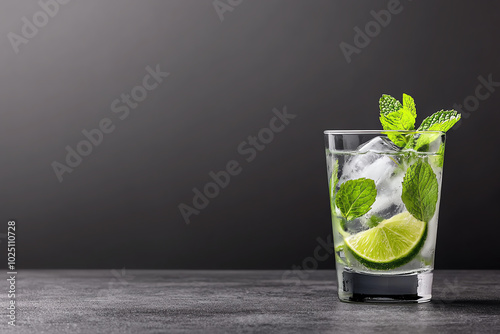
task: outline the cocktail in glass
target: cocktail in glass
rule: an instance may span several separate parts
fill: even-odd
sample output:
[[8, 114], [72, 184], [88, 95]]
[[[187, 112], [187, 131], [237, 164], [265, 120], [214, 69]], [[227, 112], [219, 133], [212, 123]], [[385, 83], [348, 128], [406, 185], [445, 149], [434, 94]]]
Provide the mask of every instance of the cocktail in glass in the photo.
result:
[[[432, 282], [444, 153], [445, 133], [440, 131], [406, 131], [390, 130], [336, 131], [325, 131], [327, 166], [339, 297], [342, 301], [365, 302], [425, 302], [431, 299]], [[403, 148], [394, 144], [399, 138], [408, 144]]]

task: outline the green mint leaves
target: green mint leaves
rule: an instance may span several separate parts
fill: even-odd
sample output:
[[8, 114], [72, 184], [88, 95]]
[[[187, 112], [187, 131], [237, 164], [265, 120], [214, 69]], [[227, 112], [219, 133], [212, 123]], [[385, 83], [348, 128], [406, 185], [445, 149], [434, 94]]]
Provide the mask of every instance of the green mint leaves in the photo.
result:
[[438, 182], [436, 176], [428, 162], [419, 160], [408, 168], [404, 177], [403, 184], [402, 194], [401, 198], [407, 209], [414, 217], [421, 221], [428, 222], [434, 215], [438, 198]]
[[[411, 96], [403, 93], [403, 102], [402, 104], [391, 95], [383, 94], [379, 101], [380, 113], [380, 121], [384, 130], [415, 130], [416, 108], [414, 100]], [[416, 131], [441, 131], [446, 132], [461, 119], [461, 115], [454, 110], [445, 111], [441, 110], [426, 118]], [[439, 134], [433, 135], [420, 135], [418, 139], [414, 143], [412, 134], [401, 134], [388, 132], [387, 135], [392, 142], [401, 147], [418, 149], [430, 143], [439, 137]]]
[[[380, 112], [380, 121], [384, 130], [413, 130], [415, 126], [416, 112], [415, 104], [413, 99], [410, 95], [403, 94], [403, 105], [393, 97], [384, 94], [379, 100]], [[400, 147], [404, 147], [408, 142], [410, 136], [405, 134], [387, 133], [390, 140]]]
[[[446, 132], [461, 119], [461, 115], [454, 110], [441, 110], [424, 119], [420, 126], [415, 130], [415, 124], [417, 115], [415, 101], [411, 96], [404, 94], [401, 102], [389, 95], [384, 94], [379, 100], [380, 114], [380, 121], [387, 137], [395, 144], [400, 147], [403, 154], [403, 163], [399, 166], [401, 173], [406, 169], [402, 184], [402, 191], [401, 198], [408, 212], [418, 220], [428, 223], [435, 214], [439, 195], [437, 178], [429, 162], [437, 168], [441, 168], [443, 164], [444, 150], [444, 142], [441, 142], [439, 147], [430, 145], [441, 136], [441, 132]], [[347, 222], [367, 214], [372, 208], [377, 196], [377, 190], [374, 180], [362, 178], [347, 181], [341, 184], [336, 193], [339, 180], [339, 161], [335, 159], [332, 169], [332, 174], [329, 181], [329, 191], [332, 216], [335, 216], [338, 207], [343, 218], [338, 217], [339, 231], [343, 233]], [[384, 219], [374, 213], [364, 222], [369, 229], [375, 227]], [[409, 131], [399, 133], [390, 131], [391, 130]], [[427, 149], [432, 150], [432, 155], [427, 155]], [[436, 133], [426, 133], [426, 131], [436, 131]]]
[[403, 108], [413, 116], [414, 118], [415, 119], [417, 115], [416, 112], [416, 108], [414, 100], [412, 97], [406, 94], [403, 94]]
[[[461, 119], [461, 115], [454, 110], [447, 111], [441, 110], [433, 114], [425, 119], [417, 130], [420, 131], [441, 131], [446, 132], [455, 124]], [[429, 134], [427, 135], [420, 135], [415, 144], [415, 151], [422, 147], [430, 143], [439, 137], [439, 134]]]
[[430, 116], [425, 119], [424, 120], [418, 129], [419, 130], [427, 130], [431, 131], [433, 130], [446, 132], [456, 123], [461, 119], [461, 115], [454, 110], [446, 111], [443, 110], [436, 112]]
[[393, 112], [397, 111], [403, 107], [401, 103], [398, 100], [391, 96], [386, 94], [383, 94], [381, 98], [379, 99], [379, 103], [380, 111], [381, 115], [387, 115]]
[[[403, 181], [402, 200], [409, 212], [416, 218], [427, 223], [434, 215], [438, 198], [438, 182], [436, 176], [427, 160], [419, 160], [408, 168]], [[454, 110], [441, 110], [426, 118], [418, 128], [416, 133], [397, 133], [387, 132], [388, 138], [401, 148], [419, 151], [426, 148], [439, 137], [440, 133], [422, 133], [426, 131], [447, 131], [460, 120], [461, 115]], [[384, 130], [415, 130], [416, 108], [414, 100], [410, 95], [403, 94], [403, 103], [388, 95], [384, 94], [379, 100], [380, 112], [380, 120]], [[431, 161], [439, 167], [443, 167], [444, 143], [441, 143], [435, 157], [430, 157]], [[377, 221], [369, 221], [370, 225], [375, 225]]]
[[[387, 115], [380, 115], [380, 121], [382, 125], [385, 130], [410, 130], [414, 129], [415, 118], [414, 118], [403, 109], [398, 110], [400, 111], [393, 112]], [[388, 132], [387, 135], [392, 142], [397, 145], [401, 147], [405, 147], [409, 139], [409, 135], [405, 134], [393, 133]]]
[[340, 210], [344, 218], [348, 221], [366, 214], [371, 209], [371, 205], [375, 202], [377, 192], [374, 180], [363, 178], [358, 178], [360, 179], [350, 180], [342, 183], [338, 192], [337, 192], [335, 204]]

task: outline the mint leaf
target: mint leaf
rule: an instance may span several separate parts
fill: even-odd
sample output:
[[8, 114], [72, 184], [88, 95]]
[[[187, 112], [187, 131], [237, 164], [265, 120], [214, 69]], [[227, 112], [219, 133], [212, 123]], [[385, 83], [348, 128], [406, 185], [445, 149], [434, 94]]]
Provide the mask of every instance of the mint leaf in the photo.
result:
[[376, 226], [385, 219], [382, 218], [382, 217], [375, 215], [373, 215], [368, 219], [367, 224], [369, 228], [372, 228]]
[[406, 94], [403, 94], [403, 108], [409, 111], [414, 118], [416, 118], [417, 114], [416, 113], [416, 108], [414, 100], [412, 97]]
[[411, 113], [411, 112], [403, 108], [398, 111], [385, 115], [380, 115], [380, 120], [385, 131], [386, 130], [414, 130], [415, 118]]
[[453, 110], [446, 111], [442, 110], [437, 112], [436, 112], [430, 116], [425, 119], [417, 130], [422, 131], [426, 130], [431, 131], [441, 131], [445, 132], [449, 130], [454, 124], [460, 120], [461, 116], [457, 111]]
[[419, 160], [408, 168], [403, 180], [402, 186], [402, 200], [409, 212], [417, 219], [428, 223], [434, 215], [438, 198], [438, 182], [436, 176], [428, 162], [421, 160]]
[[[403, 108], [398, 111], [390, 113], [386, 115], [381, 114], [380, 121], [384, 130], [413, 130], [414, 128], [415, 118], [409, 110]], [[389, 139], [399, 146], [404, 147], [407, 143], [409, 139], [409, 135], [405, 134], [393, 133], [388, 132], [387, 134]]]
[[[380, 113], [380, 121], [384, 130], [413, 130], [414, 128], [416, 116], [416, 109], [414, 101], [412, 97], [406, 94], [403, 94], [403, 104], [402, 104], [391, 96], [385, 94], [379, 99]], [[404, 147], [408, 143], [410, 135], [406, 134], [390, 133], [390, 131], [387, 135], [390, 140], [400, 147]]]
[[[449, 130], [452, 126], [460, 120], [461, 115], [454, 110], [446, 111], [442, 110], [433, 114], [425, 119], [417, 130], [420, 131], [441, 131], [445, 132]], [[420, 135], [416, 142], [415, 146], [415, 150], [420, 150], [418, 149], [432, 142], [438, 138], [441, 134], [428, 134], [424, 135]]]
[[371, 205], [375, 202], [377, 192], [374, 180], [363, 178], [358, 178], [360, 179], [351, 180], [344, 182], [337, 193], [336, 198], [336, 204], [339, 209], [346, 220], [351, 220], [367, 213], [371, 209]]
[[403, 107], [401, 103], [398, 100], [391, 96], [386, 94], [383, 94], [381, 98], [379, 99], [379, 103], [380, 111], [381, 115], [386, 115], [390, 113], [395, 112], [402, 108]]

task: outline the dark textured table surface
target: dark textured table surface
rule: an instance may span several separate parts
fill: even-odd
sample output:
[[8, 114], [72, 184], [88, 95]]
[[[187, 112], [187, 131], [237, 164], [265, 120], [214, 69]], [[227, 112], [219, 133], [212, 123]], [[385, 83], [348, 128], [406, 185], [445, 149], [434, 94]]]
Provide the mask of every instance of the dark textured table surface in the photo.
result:
[[[171, 271], [149, 270], [24, 270], [17, 274], [17, 325], [15, 329], [7, 325], [6, 315], [1, 318], [0, 333], [212, 333], [259, 332], [266, 333], [289, 332], [340, 333], [400, 333], [500, 333], [500, 271], [436, 271], [434, 281], [433, 302], [421, 304], [355, 304], [339, 302], [336, 296], [335, 271], [303, 272], [303, 280], [283, 280], [283, 271]], [[6, 306], [4, 293], [2, 310]]]

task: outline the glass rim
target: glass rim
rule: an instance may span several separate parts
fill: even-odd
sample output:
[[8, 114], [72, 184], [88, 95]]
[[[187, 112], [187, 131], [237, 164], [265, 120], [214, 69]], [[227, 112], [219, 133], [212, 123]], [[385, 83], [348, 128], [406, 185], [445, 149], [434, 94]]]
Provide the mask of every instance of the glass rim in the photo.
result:
[[414, 134], [445, 134], [445, 131], [433, 130], [324, 130], [323, 134], [328, 135], [358, 135], [368, 134], [366, 135], [375, 134], [386, 134], [391, 133]]

